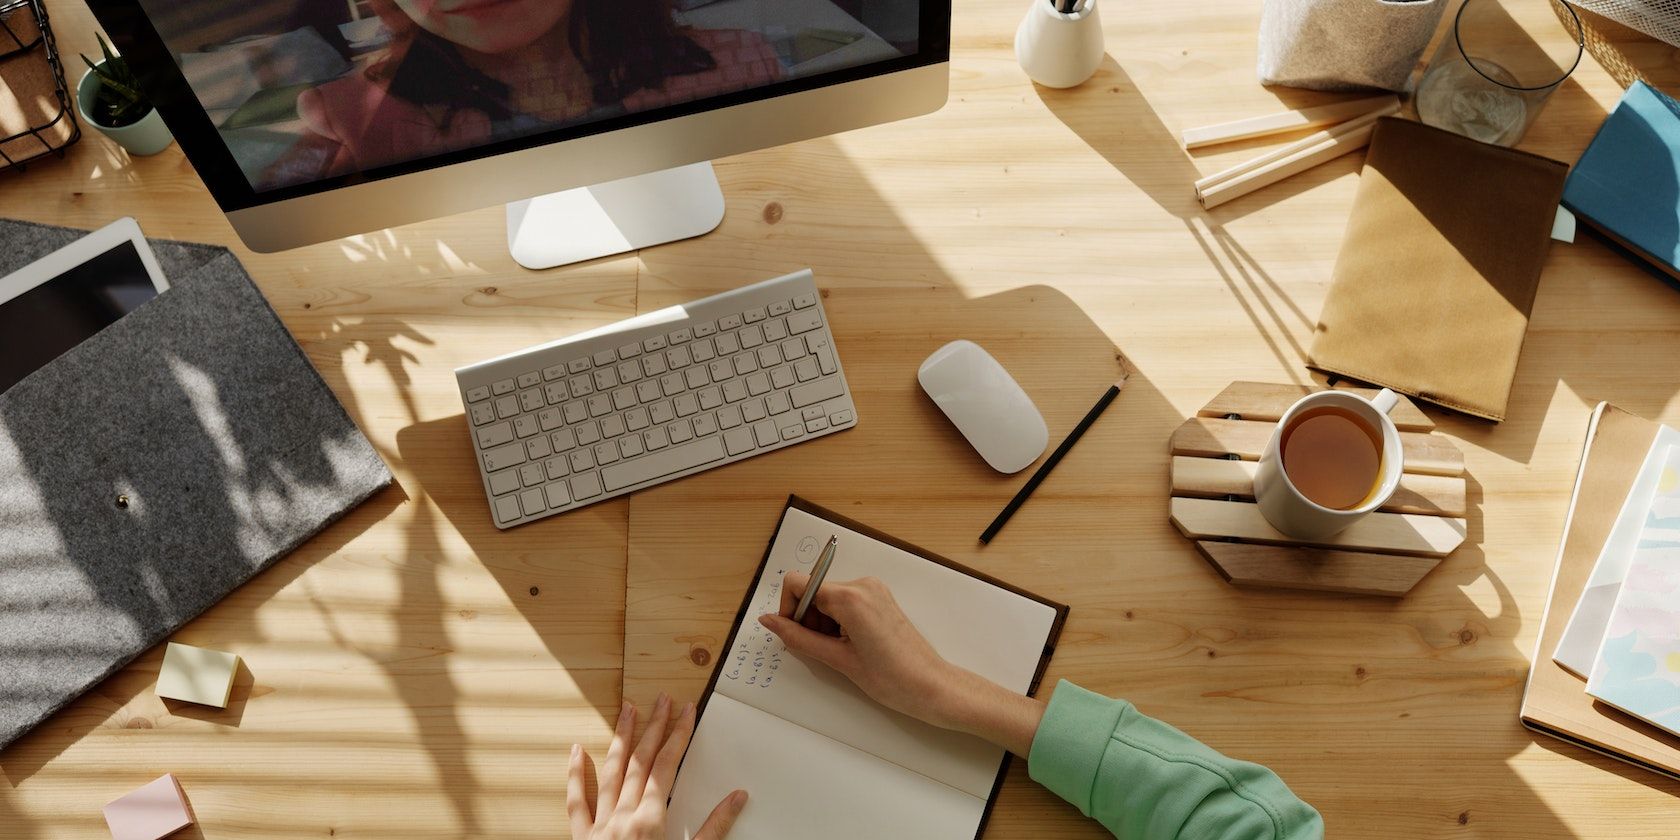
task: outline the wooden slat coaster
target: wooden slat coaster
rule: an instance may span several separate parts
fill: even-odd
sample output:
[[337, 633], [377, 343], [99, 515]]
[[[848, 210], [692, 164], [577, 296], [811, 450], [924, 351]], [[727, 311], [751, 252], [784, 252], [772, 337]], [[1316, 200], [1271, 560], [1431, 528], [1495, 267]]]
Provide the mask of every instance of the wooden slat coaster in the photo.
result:
[[[1278, 532], [1263, 518], [1253, 500], [1253, 482], [1258, 460], [1284, 410], [1310, 390], [1299, 386], [1238, 382], [1228, 387], [1172, 434], [1172, 522], [1223, 577], [1234, 585], [1331, 591], [1401, 597], [1466, 539], [1468, 505], [1463, 455], [1412, 402], [1402, 396], [1391, 415], [1400, 431], [1405, 460], [1400, 488], [1383, 508], [1318, 544], [1305, 543]], [[1375, 390], [1344, 388], [1368, 398]]]

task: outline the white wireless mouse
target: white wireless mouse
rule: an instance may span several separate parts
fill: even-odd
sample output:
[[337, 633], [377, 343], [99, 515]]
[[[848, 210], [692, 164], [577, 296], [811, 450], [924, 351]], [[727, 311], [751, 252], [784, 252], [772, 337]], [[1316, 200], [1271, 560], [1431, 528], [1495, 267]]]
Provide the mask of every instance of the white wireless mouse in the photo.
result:
[[1048, 441], [1047, 426], [1030, 398], [1002, 366], [980, 346], [968, 340], [957, 340], [945, 345], [928, 357], [917, 372], [920, 385], [989, 465], [1002, 473], [1015, 473], [1032, 464], [1045, 449]]

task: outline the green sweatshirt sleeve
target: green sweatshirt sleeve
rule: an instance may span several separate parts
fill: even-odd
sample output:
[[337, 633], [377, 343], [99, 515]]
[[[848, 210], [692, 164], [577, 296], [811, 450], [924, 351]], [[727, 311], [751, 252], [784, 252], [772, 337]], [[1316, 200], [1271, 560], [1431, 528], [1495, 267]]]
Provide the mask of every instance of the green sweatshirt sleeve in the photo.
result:
[[1064, 680], [1058, 685], [1032, 742], [1028, 764], [1029, 776], [1104, 825], [1121, 840], [1320, 840], [1324, 835], [1322, 819], [1316, 810], [1295, 796], [1276, 774], [1260, 765], [1228, 758], [1175, 728], [1138, 712], [1129, 702], [1098, 695]]

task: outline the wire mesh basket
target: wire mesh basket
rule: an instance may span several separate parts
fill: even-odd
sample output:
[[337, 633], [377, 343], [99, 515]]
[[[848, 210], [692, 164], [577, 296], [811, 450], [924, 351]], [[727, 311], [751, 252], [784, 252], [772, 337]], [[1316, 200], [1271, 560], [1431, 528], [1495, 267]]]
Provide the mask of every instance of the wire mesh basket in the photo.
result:
[[1680, 47], [1680, 0], [1572, 0], [1572, 4], [1637, 30], [1667, 43], [1672, 46]]
[[62, 65], [42, 0], [0, 0], [0, 87], [4, 87], [0, 100], [0, 170], [23, 169], [25, 164], [50, 154], [62, 157], [66, 148], [80, 139], [80, 127], [76, 120]]

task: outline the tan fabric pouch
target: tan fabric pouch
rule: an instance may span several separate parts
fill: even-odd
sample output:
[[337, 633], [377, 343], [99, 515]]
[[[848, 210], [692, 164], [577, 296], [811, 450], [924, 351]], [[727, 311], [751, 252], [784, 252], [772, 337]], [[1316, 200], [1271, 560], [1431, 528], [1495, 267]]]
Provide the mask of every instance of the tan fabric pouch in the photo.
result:
[[1309, 367], [1371, 383], [1486, 419], [1502, 421], [1568, 166], [1523, 152], [1490, 145], [1405, 119], [1389, 117], [1377, 123], [1329, 290], [1309, 353]]

